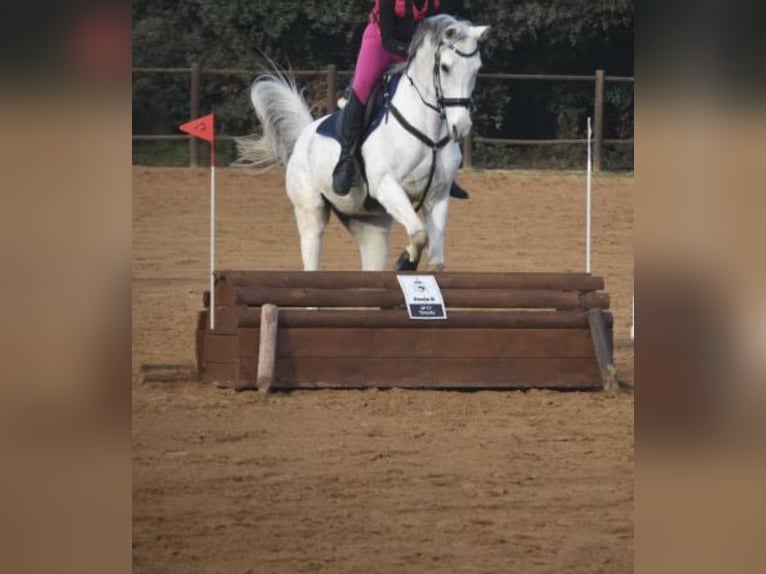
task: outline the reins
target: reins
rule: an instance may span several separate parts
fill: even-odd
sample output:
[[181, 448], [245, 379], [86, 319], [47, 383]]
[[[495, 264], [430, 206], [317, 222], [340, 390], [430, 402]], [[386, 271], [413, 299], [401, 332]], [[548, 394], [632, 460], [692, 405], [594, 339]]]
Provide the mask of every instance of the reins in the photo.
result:
[[449, 134], [445, 136], [437, 142], [434, 141], [411, 125], [401, 113], [393, 104], [393, 102], [389, 102], [389, 108], [393, 115], [406, 131], [414, 136], [431, 149], [432, 153], [431, 165], [427, 182], [415, 209], [416, 213], [420, 210], [425, 200], [436, 170], [436, 157], [438, 150], [445, 146], [450, 140]]

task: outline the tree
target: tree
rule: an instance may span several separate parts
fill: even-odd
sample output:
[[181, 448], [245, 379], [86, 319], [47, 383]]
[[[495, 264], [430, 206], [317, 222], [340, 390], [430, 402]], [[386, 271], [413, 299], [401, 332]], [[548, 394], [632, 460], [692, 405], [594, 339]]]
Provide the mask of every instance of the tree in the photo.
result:
[[[340, 69], [352, 69], [372, 1], [352, 2], [345, 0], [188, 0], [182, 3], [166, 0], [133, 0], [134, 66], [182, 67], [198, 61], [206, 68], [239, 68], [257, 70], [270, 58], [279, 66], [297, 69], [318, 69], [334, 63]], [[484, 71], [540, 73], [592, 74], [599, 67], [614, 75], [633, 75], [633, 0], [443, 0], [444, 11], [493, 27], [482, 49]], [[572, 131], [581, 128], [592, 95], [569, 84], [541, 88], [540, 84], [509, 85], [498, 82], [480, 85], [477, 132], [488, 135], [536, 137], [572, 136]], [[166, 131], [188, 116], [188, 97], [184, 80], [158, 76], [134, 77], [134, 131], [144, 133]], [[252, 117], [247, 108], [246, 87], [251, 78], [206, 78], [203, 101], [219, 109], [225, 126], [235, 134], [248, 130]], [[622, 138], [632, 130], [632, 92], [618, 91], [607, 94], [611, 123], [606, 127]]]

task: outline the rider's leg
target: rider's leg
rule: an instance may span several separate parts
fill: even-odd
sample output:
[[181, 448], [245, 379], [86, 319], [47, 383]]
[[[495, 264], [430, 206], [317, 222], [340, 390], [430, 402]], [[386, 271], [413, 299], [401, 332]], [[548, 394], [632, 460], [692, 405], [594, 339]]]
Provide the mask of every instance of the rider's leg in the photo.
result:
[[377, 24], [370, 23], [365, 30], [360, 51], [358, 56], [352, 88], [349, 100], [344, 108], [340, 133], [341, 137], [341, 152], [338, 163], [333, 172], [333, 189], [339, 195], [345, 195], [349, 192], [354, 174], [354, 164], [353, 157], [361, 132], [365, 107], [372, 90], [383, 74], [387, 67], [399, 59], [385, 50]]
[[341, 153], [337, 164], [333, 172], [333, 190], [339, 195], [346, 195], [350, 191], [354, 174], [354, 166], [353, 157], [360, 134], [363, 120], [365, 107], [352, 88], [350, 96], [342, 112], [342, 121], [340, 133], [341, 145]]
[[364, 32], [360, 50], [357, 59], [352, 82], [353, 90], [361, 102], [366, 104], [373, 89], [387, 68], [393, 64], [405, 59], [386, 50], [382, 43], [381, 33], [377, 23], [369, 23]]

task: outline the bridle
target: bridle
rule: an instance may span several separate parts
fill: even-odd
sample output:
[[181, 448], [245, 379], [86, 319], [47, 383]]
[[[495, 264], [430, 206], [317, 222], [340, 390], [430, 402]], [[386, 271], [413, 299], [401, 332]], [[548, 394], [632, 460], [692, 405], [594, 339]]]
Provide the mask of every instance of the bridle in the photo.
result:
[[[475, 108], [473, 97], [463, 98], [444, 98], [440, 70], [442, 48], [447, 48], [463, 58], [473, 58], [479, 51], [479, 45], [471, 52], [463, 52], [452, 44], [440, 42], [435, 51], [433, 71], [433, 82], [437, 104], [433, 105], [425, 99], [412, 78], [409, 74], [409, 62], [404, 73], [413, 88], [425, 106], [439, 114], [440, 118], [440, 125], [446, 122], [446, 107], [466, 107], [472, 112]], [[432, 150], [432, 160], [428, 180], [415, 209], [416, 213], [422, 206], [433, 179], [436, 167], [436, 157], [438, 150], [447, 145], [451, 139], [449, 133], [438, 141], [434, 141], [409, 123], [395, 106], [387, 90], [385, 96], [386, 118], [389, 110], [403, 128]]]
[[464, 98], [444, 98], [440, 70], [442, 48], [447, 48], [463, 58], [473, 58], [479, 51], [478, 43], [476, 48], [471, 52], [464, 52], [455, 47], [453, 44], [446, 44], [442, 42], [435, 49], [433, 71], [432, 73], [434, 89], [436, 94], [437, 105], [433, 105], [425, 99], [409, 74], [409, 62], [405, 71], [405, 75], [425, 106], [438, 113], [444, 121], [446, 118], [446, 107], [465, 107], [472, 111], [475, 109], [474, 101], [472, 97]]
[[446, 107], [465, 107], [472, 111], [475, 107], [473, 97], [463, 98], [447, 98], [443, 97], [443, 89], [441, 83], [440, 64], [441, 66], [441, 48], [444, 47], [448, 48], [458, 55], [466, 59], [471, 58], [478, 54], [479, 50], [478, 42], [476, 49], [469, 53], [463, 52], [455, 47], [453, 44], [442, 44], [438, 46], [434, 57], [433, 78], [438, 106], [438, 110], [442, 118], [446, 119]]

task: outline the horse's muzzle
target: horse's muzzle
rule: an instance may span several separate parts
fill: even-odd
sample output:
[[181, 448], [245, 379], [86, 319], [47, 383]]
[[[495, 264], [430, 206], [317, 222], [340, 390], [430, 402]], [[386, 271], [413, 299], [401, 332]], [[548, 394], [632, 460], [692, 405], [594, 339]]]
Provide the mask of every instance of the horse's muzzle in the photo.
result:
[[450, 114], [449, 110], [447, 114], [447, 121], [449, 137], [454, 142], [459, 142], [470, 133], [472, 126], [470, 115], [464, 110], [460, 110], [460, 112]]
[[471, 128], [471, 124], [469, 122], [466, 126], [462, 125], [452, 124], [449, 127], [449, 135], [451, 140], [456, 143], [462, 141], [470, 132]]

